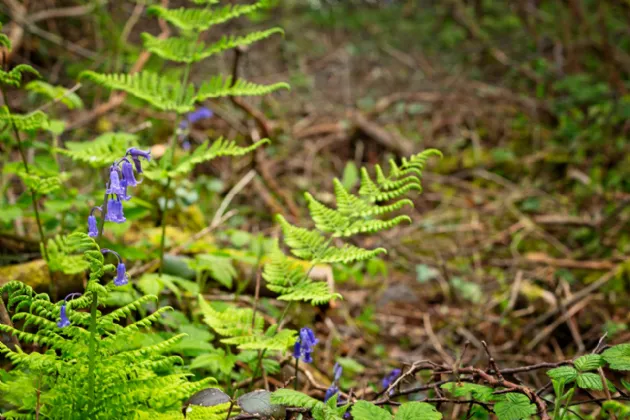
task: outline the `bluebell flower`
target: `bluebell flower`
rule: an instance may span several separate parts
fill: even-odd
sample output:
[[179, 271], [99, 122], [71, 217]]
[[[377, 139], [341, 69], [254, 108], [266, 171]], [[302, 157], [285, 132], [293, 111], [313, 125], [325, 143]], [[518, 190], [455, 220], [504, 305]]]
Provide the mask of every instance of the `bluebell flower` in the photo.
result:
[[96, 217], [92, 215], [89, 215], [88, 220], [88, 236], [94, 238], [98, 236], [98, 230]]
[[150, 151], [143, 151], [134, 147], [127, 149], [126, 155], [130, 155], [134, 163], [135, 169], [136, 167], [136, 172], [141, 173], [143, 172], [142, 169], [140, 158], [144, 158], [145, 160], [150, 161]]
[[127, 160], [125, 160], [127, 159], [123, 160], [121, 168], [122, 170], [123, 179], [127, 187], [134, 187], [138, 184], [135, 178], [132, 164]]
[[115, 279], [114, 280], [114, 284], [117, 286], [122, 286], [128, 284], [128, 277], [126, 273], [126, 268], [124, 264], [125, 263], [120, 262], [117, 266], [117, 274]]
[[107, 211], [105, 216], [105, 220], [117, 223], [122, 223], [126, 221], [123, 211], [122, 202], [118, 199], [108, 199]]
[[68, 326], [72, 324], [67, 316], [67, 310], [66, 303], [68, 299], [72, 299], [72, 298], [81, 296], [81, 293], [72, 293], [68, 295], [65, 298], [60, 310], [60, 319], [57, 323], [58, 328], [63, 328]]
[[71, 323], [67, 316], [66, 307], [66, 303], [65, 300], [61, 307], [60, 314], [60, 319], [57, 323], [58, 328], [63, 328], [71, 325]]
[[123, 192], [122, 194], [118, 194], [117, 197], [120, 201], [127, 201], [131, 199], [132, 198], [131, 196], [127, 194], [128, 188], [125, 184], [124, 180], [122, 181], [123, 187]]
[[310, 328], [305, 327], [300, 330], [299, 337], [294, 346], [294, 355], [297, 359], [301, 358], [304, 362], [309, 363], [313, 363], [312, 355], [313, 347], [319, 342]]
[[118, 168], [114, 164], [110, 169], [110, 179], [106, 193], [109, 194], [124, 194], [124, 184], [121, 182]]
[[201, 120], [210, 118], [215, 114], [211, 110], [206, 107], [202, 107], [187, 114], [186, 118], [181, 121], [179, 125], [180, 129], [184, 130], [188, 128], [190, 124], [193, 124]]
[[395, 369], [390, 372], [391, 373], [384, 378], [383, 377], [382, 384], [383, 388], [386, 389], [399, 377], [401, 373], [401, 369]]
[[333, 382], [338, 382], [341, 377], [343, 372], [343, 368], [339, 363], [335, 363], [333, 370]]
[[324, 403], [325, 403], [336, 394], [340, 391], [338, 387], [334, 382], [326, 391], [324, 398]]

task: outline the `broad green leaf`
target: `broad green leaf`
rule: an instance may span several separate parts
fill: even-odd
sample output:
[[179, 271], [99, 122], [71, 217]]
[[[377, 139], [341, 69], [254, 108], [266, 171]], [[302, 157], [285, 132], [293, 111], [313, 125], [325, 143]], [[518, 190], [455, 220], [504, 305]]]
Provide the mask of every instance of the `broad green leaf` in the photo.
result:
[[394, 420], [415, 420], [419, 419], [428, 420], [438, 420], [442, 419], [442, 415], [434, 406], [427, 403], [419, 402], [409, 402], [402, 405], [399, 409], [394, 418]]
[[494, 410], [499, 420], [515, 420], [530, 419], [530, 417], [536, 413], [536, 406], [532, 404], [528, 397], [522, 394], [516, 393], [507, 393], [504, 400], [495, 404]]
[[595, 370], [605, 365], [605, 360], [601, 355], [597, 354], [588, 354], [578, 358], [574, 361], [574, 365], [576, 369], [582, 372], [590, 371]]
[[591, 389], [601, 391], [603, 390], [603, 386], [601, 378], [598, 374], [589, 372], [581, 373], [577, 376], [576, 382], [579, 387], [585, 389]]
[[468, 397], [470, 394], [475, 399], [482, 402], [488, 402], [492, 400], [494, 390], [490, 387], [478, 384], [470, 383], [449, 383], [441, 385], [441, 388], [446, 391], [453, 393], [453, 396], [458, 397]]
[[578, 373], [576, 369], [570, 366], [560, 366], [562, 367], [555, 368], [547, 371], [547, 375], [552, 379], [566, 384], [574, 381]]
[[620, 344], [612, 347], [604, 351], [602, 354], [603, 359], [608, 363], [611, 369], [616, 370], [620, 370], [625, 371], [630, 370], [630, 342], [625, 344]]
[[388, 411], [373, 404], [369, 402], [365, 401], [357, 401], [353, 406], [351, 410], [351, 414], [355, 420], [391, 420], [392, 418]]

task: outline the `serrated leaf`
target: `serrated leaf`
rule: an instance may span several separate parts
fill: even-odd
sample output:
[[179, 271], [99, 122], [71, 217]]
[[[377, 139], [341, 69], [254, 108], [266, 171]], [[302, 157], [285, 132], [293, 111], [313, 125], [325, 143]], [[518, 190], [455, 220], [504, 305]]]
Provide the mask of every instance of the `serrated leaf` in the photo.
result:
[[576, 369], [570, 366], [560, 366], [562, 367], [555, 368], [547, 371], [547, 375], [552, 379], [566, 384], [574, 381], [578, 373]]
[[587, 389], [591, 389], [601, 391], [603, 390], [603, 385], [601, 379], [601, 377], [597, 374], [589, 372], [584, 372], [586, 373], [581, 373], [577, 376], [576, 383], [579, 388]]
[[508, 393], [504, 395], [505, 399], [499, 402], [494, 405], [494, 410], [499, 420], [517, 420], [528, 419], [537, 412], [535, 405], [531, 403], [528, 397], [522, 394], [516, 393]]
[[356, 402], [353, 406], [351, 410], [352, 417], [356, 420], [391, 420], [392, 418], [388, 411], [373, 404], [369, 402], [360, 400]]
[[448, 383], [442, 385], [441, 389], [451, 393], [456, 397], [468, 397], [470, 394], [475, 399], [481, 402], [487, 402], [492, 401], [494, 389], [483, 385], [471, 383]]
[[581, 356], [574, 361], [574, 365], [576, 369], [582, 372], [590, 371], [595, 370], [605, 365], [605, 361], [603, 357], [599, 354], [589, 354]]
[[397, 412], [393, 420], [415, 420], [419, 419], [428, 420], [438, 420], [442, 419], [442, 414], [433, 406], [427, 403], [419, 402], [409, 402], [402, 405]]
[[604, 351], [602, 354], [603, 359], [608, 363], [611, 369], [616, 370], [620, 370], [625, 371], [630, 370], [630, 342], [629, 343], [616, 345]]

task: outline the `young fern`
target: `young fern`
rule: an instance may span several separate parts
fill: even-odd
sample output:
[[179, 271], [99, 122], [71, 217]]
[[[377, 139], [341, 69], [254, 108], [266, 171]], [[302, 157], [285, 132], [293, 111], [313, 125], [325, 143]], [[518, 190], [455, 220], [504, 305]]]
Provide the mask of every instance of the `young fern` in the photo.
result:
[[[346, 190], [338, 179], [334, 179], [334, 188], [337, 205], [336, 209], [331, 208], [318, 201], [309, 193], [305, 194], [311, 216], [315, 225], [315, 230], [293, 226], [281, 216], [277, 216], [284, 234], [284, 240], [293, 255], [309, 264], [349, 263], [371, 259], [387, 251], [383, 248], [365, 249], [343, 242], [342, 239], [361, 233], [374, 233], [390, 229], [404, 222], [411, 222], [410, 217], [403, 215], [395, 216], [388, 219], [379, 219], [406, 206], [413, 206], [411, 200], [402, 197], [411, 190], [421, 190], [420, 178], [425, 164], [431, 156], [441, 156], [440, 152], [434, 149], [430, 149], [402, 161], [400, 165], [390, 161], [390, 173], [386, 176], [380, 166], [376, 165], [376, 181], [372, 180], [366, 169], [362, 168], [361, 185], [357, 195]], [[271, 254], [271, 261], [265, 266], [263, 275], [270, 289], [278, 293], [281, 300], [299, 300], [309, 302], [316, 305], [326, 303], [340, 296], [331, 292], [325, 283], [312, 281], [308, 276], [309, 271], [302, 268], [304, 264], [297, 263], [277, 249]], [[398, 200], [390, 204], [384, 203], [390, 200]]]

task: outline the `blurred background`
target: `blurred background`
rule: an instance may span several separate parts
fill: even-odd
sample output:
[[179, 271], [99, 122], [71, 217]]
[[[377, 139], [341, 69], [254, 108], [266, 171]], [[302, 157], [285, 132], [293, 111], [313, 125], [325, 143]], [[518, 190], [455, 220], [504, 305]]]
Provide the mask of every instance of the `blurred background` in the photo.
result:
[[[229, 188], [238, 182], [253, 164], [260, 175], [231, 202], [237, 212], [214, 237], [212, 245], [223, 252], [248, 246], [252, 234], [277, 235], [271, 216], [277, 212], [297, 222], [305, 211], [302, 192], [309, 191], [325, 202], [332, 202], [332, 178], [338, 176], [349, 189], [359, 183], [359, 167], [394, 160], [427, 148], [440, 148], [445, 158], [434, 162], [424, 174], [424, 193], [415, 200], [414, 223], [362, 244], [390, 248], [387, 258], [365, 264], [331, 268], [337, 286], [346, 298], [334, 312], [297, 314], [305, 319], [316, 319], [345, 354], [370, 366], [370, 353], [408, 362], [427, 356], [453, 360], [466, 340], [480, 350], [484, 340], [489, 342], [499, 363], [512, 364], [564, 359], [593, 347], [605, 332], [609, 342], [629, 341], [627, 257], [630, 253], [630, 144], [627, 139], [630, 126], [630, 2], [608, 0], [389, 0], [286, 0], [250, 19], [223, 25], [210, 38], [278, 25], [285, 30], [285, 37], [273, 37], [238, 53], [237, 74], [257, 83], [289, 82], [292, 90], [245, 101], [268, 128], [273, 143], [251, 160], [221, 160], [203, 166], [175, 191], [169, 240], [174, 242], [204, 228]], [[166, 29], [146, 13], [146, 6], [160, 1], [116, 1], [2, 0], [0, 18], [15, 47], [3, 58], [12, 65], [29, 62], [52, 83], [75, 89], [84, 102], [83, 108], [60, 109], [55, 117], [66, 122], [54, 140], [60, 144], [87, 141], [112, 130], [132, 132], [159, 157], [176, 121], [131, 100], [123, 102], [103, 89], [76, 86], [80, 70], [127, 72], [142, 67], [178, 77], [180, 70], [142, 52], [141, 32], [160, 33]], [[35, 282], [40, 261], [35, 229], [26, 220], [30, 204], [10, 177], [2, 178], [0, 217], [0, 282], [16, 274]], [[145, 222], [109, 239], [127, 243], [124, 258], [140, 263], [155, 255], [160, 189], [146, 187], [128, 217]], [[73, 177], [63, 197], [52, 196], [44, 202], [47, 235], [81, 229], [95, 191], [85, 185], [88, 176]], [[236, 139], [264, 136], [255, 120], [228, 100], [206, 103], [215, 116], [199, 123], [189, 134], [192, 148], [209, 136]], [[191, 79], [198, 81], [234, 71], [234, 51], [196, 66]], [[35, 97], [15, 91], [8, 96], [14, 110], [34, 110]], [[2, 164], [14, 159], [16, 151], [0, 145]], [[97, 182], [99, 172], [87, 172]]]

